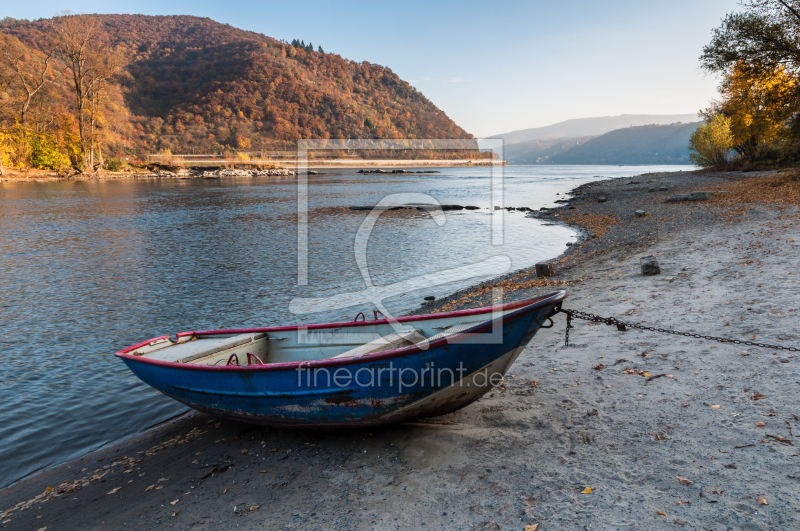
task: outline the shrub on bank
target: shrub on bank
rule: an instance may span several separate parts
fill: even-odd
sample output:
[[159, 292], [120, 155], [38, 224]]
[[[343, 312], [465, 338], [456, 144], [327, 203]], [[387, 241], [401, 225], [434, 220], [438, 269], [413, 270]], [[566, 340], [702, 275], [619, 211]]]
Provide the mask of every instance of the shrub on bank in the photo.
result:
[[733, 148], [734, 138], [731, 129], [731, 119], [721, 114], [717, 114], [710, 121], [700, 124], [690, 137], [690, 149], [689, 160], [704, 168], [722, 170], [727, 168], [730, 154]]
[[46, 170], [61, 171], [68, 167], [70, 163], [69, 158], [61, 152], [58, 145], [54, 139], [49, 136], [43, 135], [41, 136], [32, 136], [30, 139], [30, 146], [29, 163], [32, 168]]

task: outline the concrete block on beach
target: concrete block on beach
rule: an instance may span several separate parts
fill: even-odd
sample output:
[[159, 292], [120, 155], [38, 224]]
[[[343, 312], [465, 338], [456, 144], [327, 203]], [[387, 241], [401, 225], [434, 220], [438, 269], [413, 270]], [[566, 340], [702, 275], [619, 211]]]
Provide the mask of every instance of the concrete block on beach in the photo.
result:
[[670, 198], [664, 201], [666, 203], [671, 203], [689, 201], [705, 201], [710, 199], [714, 192], [710, 191], [696, 191], [691, 193], [677, 195]]
[[555, 274], [555, 269], [552, 263], [543, 262], [535, 264], [535, 270], [537, 277], [547, 277], [551, 276]]
[[640, 261], [642, 276], [652, 276], [657, 275], [661, 273], [659, 265], [655, 257], [653, 256], [642, 257]]

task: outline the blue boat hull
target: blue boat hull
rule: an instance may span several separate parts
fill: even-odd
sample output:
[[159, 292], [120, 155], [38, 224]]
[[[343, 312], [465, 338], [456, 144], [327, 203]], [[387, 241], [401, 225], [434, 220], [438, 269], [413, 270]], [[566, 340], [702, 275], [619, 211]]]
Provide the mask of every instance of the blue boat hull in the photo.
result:
[[[120, 356], [135, 375], [151, 386], [194, 409], [221, 417], [270, 426], [301, 428], [332, 428], [372, 426], [446, 414], [464, 407], [491, 390], [563, 299], [563, 295], [543, 305], [538, 304], [509, 313], [497, 322], [490, 321], [474, 335], [456, 336], [443, 344], [393, 357], [366, 356], [362, 359], [346, 359], [338, 365], [299, 364], [276, 370], [267, 366], [244, 367], [239, 370], [200, 370], [188, 365], [148, 363], [131, 356]], [[502, 327], [502, 340], [492, 343], [481, 340], [494, 324]]]

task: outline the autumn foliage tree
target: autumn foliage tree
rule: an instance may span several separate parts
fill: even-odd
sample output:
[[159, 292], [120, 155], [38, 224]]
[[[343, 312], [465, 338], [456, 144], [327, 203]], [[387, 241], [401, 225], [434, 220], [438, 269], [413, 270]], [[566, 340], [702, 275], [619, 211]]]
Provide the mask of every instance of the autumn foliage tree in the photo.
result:
[[730, 126], [734, 141], [734, 149], [742, 156], [748, 159], [754, 159], [764, 147], [789, 136], [788, 124], [798, 109], [796, 98], [796, 79], [786, 72], [783, 66], [771, 71], [762, 69], [753, 70], [744, 63], [739, 63], [724, 75], [720, 88], [721, 98], [703, 113], [706, 118], [721, 114], [730, 118]]
[[727, 15], [720, 26], [713, 31], [711, 42], [702, 49], [701, 64], [706, 71], [720, 76], [722, 80], [720, 87], [721, 98], [700, 114], [708, 120], [719, 114], [729, 118], [735, 149], [744, 159], [752, 161], [765, 151], [777, 149], [800, 151], [800, 0], [745, 0], [742, 4], [746, 9], [742, 12]]
[[120, 72], [125, 63], [121, 54], [111, 47], [107, 35], [102, 29], [101, 21], [96, 17], [85, 15], [68, 15], [59, 18], [55, 27], [57, 52], [69, 70], [82, 159], [82, 170], [89, 172], [94, 171], [97, 154], [102, 164], [102, 132], [104, 120], [102, 110], [106, 100], [106, 91], [109, 80]]
[[717, 114], [698, 126], [691, 136], [689, 145], [690, 149], [689, 160], [701, 167], [721, 170], [727, 167], [729, 156], [734, 144], [734, 137], [731, 130], [731, 119], [721, 114]]

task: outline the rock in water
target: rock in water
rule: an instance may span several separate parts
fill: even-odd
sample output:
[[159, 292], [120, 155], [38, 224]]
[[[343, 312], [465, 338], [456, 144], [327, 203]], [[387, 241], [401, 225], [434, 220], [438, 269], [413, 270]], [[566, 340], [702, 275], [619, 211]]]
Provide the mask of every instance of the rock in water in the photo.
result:
[[710, 199], [714, 192], [710, 191], [696, 191], [691, 193], [677, 195], [670, 198], [665, 201], [665, 203], [671, 203], [689, 201], [705, 201]]
[[551, 276], [555, 274], [555, 269], [552, 263], [536, 263], [535, 266], [535, 270], [537, 277], [547, 277]]
[[640, 261], [642, 274], [644, 276], [653, 276], [661, 273], [660, 268], [657, 261], [654, 256], [643, 257]]
[[424, 299], [426, 301], [434, 301], [436, 297], [434, 296], [425, 296]]

